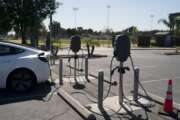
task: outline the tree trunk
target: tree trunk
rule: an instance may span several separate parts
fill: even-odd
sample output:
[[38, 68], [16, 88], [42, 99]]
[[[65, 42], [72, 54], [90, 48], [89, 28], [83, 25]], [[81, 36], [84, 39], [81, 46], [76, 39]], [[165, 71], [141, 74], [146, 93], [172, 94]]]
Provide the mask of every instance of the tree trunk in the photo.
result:
[[21, 34], [22, 42], [20, 43], [25, 44], [26, 44], [26, 40], [25, 33], [23, 29], [21, 29]]
[[37, 36], [38, 32], [37, 30], [36, 27], [31, 27], [31, 46], [34, 47], [38, 47], [38, 34]]
[[22, 23], [20, 25], [20, 29], [22, 41], [21, 43], [23, 44], [27, 44], [26, 43], [25, 30], [25, 29]]

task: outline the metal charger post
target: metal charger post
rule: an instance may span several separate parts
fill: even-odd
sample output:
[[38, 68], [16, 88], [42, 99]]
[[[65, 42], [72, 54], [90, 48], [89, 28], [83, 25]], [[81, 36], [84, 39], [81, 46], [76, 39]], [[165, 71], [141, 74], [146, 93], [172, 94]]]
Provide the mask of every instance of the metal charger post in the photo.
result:
[[85, 77], [88, 83], [89, 82], [91, 81], [88, 79], [88, 57], [86, 55], [85, 60]]
[[123, 68], [123, 62], [120, 62], [120, 66], [119, 70], [120, 68], [119, 73], [119, 104], [122, 105], [123, 105], [123, 70], [122, 72]]
[[102, 71], [98, 72], [98, 107], [101, 112], [104, 111], [103, 104], [103, 83], [104, 77], [104, 73], [105, 72]]
[[98, 73], [98, 107], [100, 111], [105, 119], [106, 120], [111, 120], [110, 117], [106, 112], [104, 108], [103, 103], [104, 99], [103, 94], [104, 88], [103, 90], [104, 86], [104, 82], [103, 84], [104, 80], [104, 73], [105, 72], [101, 71], [99, 72]]
[[63, 59], [61, 57], [59, 60], [59, 84], [62, 85], [63, 85]]
[[139, 71], [140, 71], [139, 67], [135, 67], [134, 70], [134, 89], [133, 94], [134, 92], [133, 96], [133, 100], [136, 101], [138, 100], [138, 94], [139, 84], [138, 86], [139, 80]]
[[74, 59], [74, 76], [75, 84], [78, 84], [76, 76], [76, 72], [77, 66], [76, 67], [77, 63], [77, 57], [78, 57], [76, 53], [75, 52]]

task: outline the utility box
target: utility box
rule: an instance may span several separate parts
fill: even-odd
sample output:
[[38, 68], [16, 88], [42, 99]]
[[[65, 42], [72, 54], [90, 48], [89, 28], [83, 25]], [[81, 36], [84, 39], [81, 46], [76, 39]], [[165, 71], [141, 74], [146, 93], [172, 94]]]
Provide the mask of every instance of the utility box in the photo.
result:
[[157, 32], [159, 33], [155, 33], [155, 45], [158, 47], [173, 47], [174, 45], [174, 41], [172, 36], [167, 32]]

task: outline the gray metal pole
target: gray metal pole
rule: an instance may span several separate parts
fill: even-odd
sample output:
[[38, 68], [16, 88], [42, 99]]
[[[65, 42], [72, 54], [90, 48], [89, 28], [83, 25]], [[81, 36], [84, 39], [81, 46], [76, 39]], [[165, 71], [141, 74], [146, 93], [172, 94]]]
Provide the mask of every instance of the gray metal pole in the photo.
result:
[[74, 65], [74, 79], [77, 85], [77, 82], [78, 84], [76, 75], [77, 65], [77, 57], [76, 59], [77, 54], [75, 52]]
[[90, 82], [88, 78], [88, 57], [86, 55], [85, 60], [85, 79], [89, 82]]
[[52, 53], [52, 11], [50, 14], [50, 50]]
[[62, 85], [63, 85], [63, 59], [61, 57], [59, 60], [59, 84]]
[[123, 62], [120, 62], [120, 66], [119, 77], [119, 104], [122, 105], [123, 105], [123, 75], [121, 67], [122, 69], [123, 67]]
[[140, 71], [139, 67], [135, 67], [134, 70], [135, 68], [134, 75], [134, 89], [133, 100], [136, 101], [138, 100], [138, 94], [139, 84], [138, 86], [139, 80], [139, 71]]
[[100, 111], [103, 111], [104, 110], [103, 105], [103, 83], [104, 77], [104, 73], [105, 72], [101, 71], [99, 72], [98, 73], [98, 107]]

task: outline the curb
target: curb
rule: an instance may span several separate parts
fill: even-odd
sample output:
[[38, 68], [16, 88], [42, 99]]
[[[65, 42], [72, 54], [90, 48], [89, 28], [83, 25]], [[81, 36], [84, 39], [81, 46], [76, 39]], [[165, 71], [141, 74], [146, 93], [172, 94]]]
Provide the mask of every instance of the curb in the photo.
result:
[[60, 88], [57, 93], [58, 97], [59, 96], [66, 102], [77, 112], [78, 112], [78, 114], [86, 120], [96, 120], [96, 118], [94, 114], [93, 114], [89, 111], [75, 99], [71, 96], [64, 90], [61, 88]]
[[131, 48], [131, 50], [176, 50], [176, 48]]

